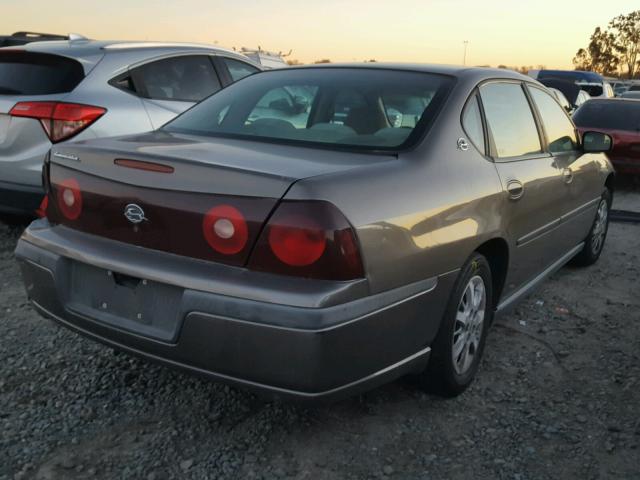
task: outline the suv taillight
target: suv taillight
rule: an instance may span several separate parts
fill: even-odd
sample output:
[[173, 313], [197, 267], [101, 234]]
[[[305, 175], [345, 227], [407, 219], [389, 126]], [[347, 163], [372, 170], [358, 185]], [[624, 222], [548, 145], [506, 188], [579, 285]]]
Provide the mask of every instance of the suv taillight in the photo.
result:
[[339, 210], [330, 203], [321, 201], [283, 201], [268, 222], [259, 238], [248, 264], [250, 269], [310, 278], [333, 280], [350, 280], [363, 277], [364, 273], [359, 249], [354, 230]]
[[45, 131], [53, 144], [70, 138], [76, 135], [86, 128], [106, 113], [106, 109], [94, 106], [59, 102], [34, 101], [36, 102], [20, 102], [15, 105], [9, 113], [12, 116], [39, 119]]

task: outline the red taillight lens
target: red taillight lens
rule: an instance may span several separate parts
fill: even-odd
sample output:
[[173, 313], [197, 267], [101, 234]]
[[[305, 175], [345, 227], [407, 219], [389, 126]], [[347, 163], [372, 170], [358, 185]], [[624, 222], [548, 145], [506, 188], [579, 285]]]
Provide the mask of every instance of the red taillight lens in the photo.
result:
[[106, 109], [94, 106], [56, 102], [19, 102], [13, 107], [9, 113], [12, 116], [39, 119], [50, 140], [54, 143], [71, 138], [79, 133], [93, 123], [105, 113]]
[[331, 203], [319, 201], [283, 201], [269, 221], [257, 243], [248, 265], [250, 269], [304, 277], [333, 280], [350, 280], [364, 277], [364, 271], [354, 230], [342, 214]]
[[78, 219], [82, 211], [82, 196], [79, 184], [75, 179], [69, 178], [58, 184], [56, 193], [57, 199], [57, 205], [60, 211], [67, 219], [72, 220]]
[[225, 255], [234, 255], [243, 250], [247, 243], [248, 237], [248, 228], [246, 219], [238, 209], [229, 205], [219, 205], [209, 210], [206, 214], [202, 222], [203, 234], [208, 244], [216, 251]]
[[285, 218], [280, 218], [277, 224], [270, 227], [268, 238], [271, 249], [278, 259], [290, 266], [299, 267], [310, 265], [317, 261], [322, 255], [326, 247], [326, 235], [324, 230], [311, 219], [298, 215], [293, 215]]
[[45, 218], [47, 215], [48, 204], [49, 198], [46, 194], [43, 198], [39, 207], [35, 212], [38, 218]]

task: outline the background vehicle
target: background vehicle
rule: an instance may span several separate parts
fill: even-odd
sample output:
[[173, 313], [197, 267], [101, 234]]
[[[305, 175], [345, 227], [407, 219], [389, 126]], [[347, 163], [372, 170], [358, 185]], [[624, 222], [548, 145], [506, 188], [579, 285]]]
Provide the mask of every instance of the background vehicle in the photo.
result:
[[640, 175], [640, 101], [624, 99], [593, 99], [583, 105], [574, 115], [574, 121], [581, 132], [596, 130], [605, 132], [613, 138], [613, 149], [608, 155], [617, 172]]
[[533, 70], [529, 72], [530, 76], [544, 83], [544, 80], [551, 80], [551, 79], [568, 81], [577, 85], [583, 90], [587, 92], [593, 98], [601, 97], [606, 98], [613, 98], [615, 95], [611, 86], [602, 76], [594, 72], [580, 71], [548, 70]]
[[635, 99], [640, 100], [640, 91], [627, 91], [623, 93], [622, 93], [619, 98], [626, 99]]
[[611, 84], [613, 89], [614, 89], [614, 93], [616, 97], [621, 95], [625, 92], [630, 88], [630, 84], [628, 82], [622, 81], [615, 81], [617, 82]]
[[0, 49], [0, 210], [9, 213], [32, 214], [42, 200], [41, 171], [44, 158], [53, 145], [63, 142], [149, 131], [159, 127], [197, 102], [235, 81], [261, 69], [242, 55], [223, 49], [201, 45], [91, 41], [81, 40], [38, 42], [19, 47]]
[[[409, 372], [418, 373], [422, 381], [449, 396], [461, 393], [474, 379], [494, 312], [505, 312], [549, 274], [571, 259], [584, 266], [597, 261], [607, 233], [613, 171], [605, 155], [612, 139], [602, 133], [586, 132], [581, 146], [574, 124], [548, 91], [532, 79], [507, 71], [414, 65], [356, 64], [352, 65], [272, 70], [246, 79], [205, 100], [156, 132], [65, 145], [53, 152], [45, 168], [49, 199], [47, 218], [36, 222], [24, 233], [16, 251], [32, 302], [41, 313], [96, 340], [221, 380], [301, 399], [333, 398], [367, 389]], [[310, 107], [299, 113], [306, 121], [283, 119], [278, 96], [288, 103], [293, 88], [306, 90]]]
[[569, 103], [571, 108], [567, 111], [572, 112], [574, 111], [591, 98], [591, 97], [586, 91], [581, 89], [578, 85], [572, 82], [566, 80], [552, 78], [540, 80], [542, 84], [561, 93]]
[[7, 36], [0, 35], [0, 47], [18, 46], [38, 41], [68, 40], [71, 37], [63, 35], [41, 33], [21, 31], [22, 32], [16, 32]]
[[556, 88], [548, 88], [549, 90], [555, 97], [563, 108], [570, 114], [575, 110], [574, 106], [570, 103], [562, 92]]
[[283, 56], [282, 52], [271, 52], [260, 49], [262, 48], [254, 49], [244, 48], [240, 49], [241, 53], [266, 69], [286, 68], [288, 66]]

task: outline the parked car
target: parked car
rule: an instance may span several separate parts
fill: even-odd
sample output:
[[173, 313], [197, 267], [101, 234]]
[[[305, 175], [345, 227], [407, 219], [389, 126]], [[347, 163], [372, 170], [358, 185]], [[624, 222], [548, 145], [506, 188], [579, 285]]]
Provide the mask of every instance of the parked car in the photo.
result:
[[[592, 97], [586, 91], [581, 89], [578, 85], [569, 81], [552, 78], [540, 80], [541, 83], [549, 88], [561, 93], [570, 105], [568, 112], [573, 112]], [[562, 100], [558, 100], [562, 103]]]
[[570, 114], [575, 110], [574, 106], [570, 103], [562, 92], [556, 88], [547, 88], [554, 96], [560, 105]]
[[[604, 246], [613, 191], [613, 170], [605, 155], [611, 139], [603, 133], [585, 132], [581, 144], [573, 122], [546, 89], [526, 76], [500, 70], [408, 65], [358, 64], [274, 70], [250, 77], [219, 92], [153, 133], [57, 145], [46, 163], [47, 218], [35, 221], [23, 234], [16, 249], [30, 300], [40, 313], [77, 332], [113, 347], [214, 379], [298, 399], [330, 399], [372, 388], [407, 373], [416, 373], [420, 381], [448, 396], [462, 393], [476, 375], [490, 323], [570, 259], [582, 266], [596, 262]], [[263, 98], [303, 85], [311, 97], [305, 124], [283, 120], [280, 110], [260, 107]]]
[[247, 58], [228, 50], [200, 45], [90, 41], [81, 40], [41, 42], [33, 43], [18, 48], [0, 49], [0, 211], [19, 214], [32, 214], [42, 200], [41, 171], [44, 158], [52, 146], [64, 142], [149, 131], [159, 127], [199, 101], [234, 81], [261, 70]]
[[574, 83], [589, 94], [593, 98], [603, 97], [604, 98], [613, 98], [615, 95], [611, 86], [601, 75], [594, 72], [582, 71], [548, 70], [533, 70], [528, 73], [531, 77], [541, 81], [552, 79], [568, 81]]
[[635, 99], [640, 100], [640, 91], [629, 91], [622, 93], [619, 98], [626, 99]]
[[240, 51], [241, 53], [263, 67], [265, 69], [286, 68], [288, 66], [281, 52], [271, 52], [260, 49], [249, 49], [243, 47]]
[[0, 47], [19, 46], [34, 42], [44, 41], [65, 40], [69, 40], [69, 36], [54, 34], [20, 31], [21, 32], [16, 32], [10, 35], [0, 35]]
[[628, 99], [594, 99], [583, 105], [574, 115], [574, 121], [581, 132], [596, 130], [607, 133], [613, 140], [613, 149], [608, 155], [617, 172], [631, 174], [640, 175], [640, 102]]
[[626, 82], [620, 81], [612, 84], [612, 88], [614, 89], [614, 93], [616, 97], [620, 96], [624, 93], [629, 90], [630, 86], [630, 84]]

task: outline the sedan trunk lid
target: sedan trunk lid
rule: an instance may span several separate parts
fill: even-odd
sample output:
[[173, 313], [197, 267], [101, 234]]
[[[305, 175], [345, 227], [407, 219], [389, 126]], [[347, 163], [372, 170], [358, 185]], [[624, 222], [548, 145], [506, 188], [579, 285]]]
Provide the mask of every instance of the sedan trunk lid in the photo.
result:
[[[246, 265], [249, 255], [262, 227], [291, 185], [299, 179], [338, 172], [389, 160], [390, 156], [323, 150], [236, 140], [214, 139], [157, 132], [149, 134], [60, 145], [53, 148], [49, 166], [51, 197], [48, 217], [54, 222], [89, 233], [140, 246], [182, 255], [241, 266]], [[211, 228], [221, 236], [230, 235], [229, 245], [212, 243]], [[236, 233], [242, 237], [237, 245], [231, 241]], [[65, 197], [74, 208], [64, 207]]]

